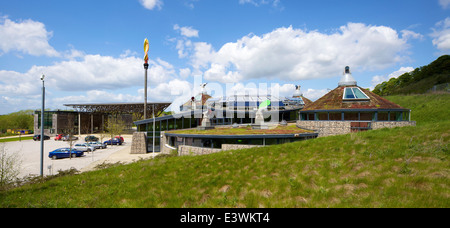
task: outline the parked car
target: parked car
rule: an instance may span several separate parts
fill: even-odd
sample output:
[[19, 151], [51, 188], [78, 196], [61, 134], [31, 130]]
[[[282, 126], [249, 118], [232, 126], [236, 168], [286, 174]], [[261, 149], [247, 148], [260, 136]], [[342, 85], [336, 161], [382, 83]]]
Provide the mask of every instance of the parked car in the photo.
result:
[[61, 139], [65, 136], [62, 134], [58, 134], [55, 138], [54, 140], [56, 141], [63, 140]]
[[[69, 141], [69, 135], [66, 135], [62, 137], [62, 140], [65, 141]], [[70, 141], [75, 141], [79, 139], [78, 137], [72, 135]]]
[[115, 139], [111, 139], [104, 142], [104, 144], [111, 145], [122, 145], [122, 141], [120, 139], [114, 138]]
[[84, 152], [91, 152], [96, 150], [95, 147], [91, 146], [87, 143], [82, 143], [84, 144], [77, 144], [73, 147], [76, 149]]
[[95, 142], [99, 141], [99, 138], [98, 138], [94, 136], [86, 136], [85, 139], [86, 142]]
[[[33, 138], [34, 141], [40, 141], [41, 139], [41, 137], [40, 139], [41, 135], [34, 135]], [[50, 137], [46, 135], [44, 135], [44, 140], [50, 140]]]
[[61, 149], [57, 149], [49, 153], [49, 158], [51, 158], [54, 160], [64, 158], [68, 158], [71, 156], [72, 158], [84, 156], [84, 152], [79, 150], [74, 149], [70, 150], [70, 148], [59, 148]]
[[103, 149], [107, 148], [107, 145], [105, 144], [103, 144], [99, 142], [89, 142], [88, 144], [91, 146], [95, 147], [97, 149]]
[[114, 138], [121, 140], [122, 144], [124, 142], [124, 138], [121, 136], [117, 136]]

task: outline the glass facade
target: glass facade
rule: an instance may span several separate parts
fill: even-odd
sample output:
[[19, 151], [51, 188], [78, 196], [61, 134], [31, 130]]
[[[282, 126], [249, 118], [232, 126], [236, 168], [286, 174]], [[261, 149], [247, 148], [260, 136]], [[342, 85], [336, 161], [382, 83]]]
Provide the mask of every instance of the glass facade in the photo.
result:
[[333, 111], [325, 112], [300, 112], [300, 119], [304, 121], [365, 121], [409, 121], [409, 111]]
[[[44, 129], [52, 129], [53, 125], [53, 116], [54, 112], [46, 111], [44, 113]], [[36, 111], [35, 114], [38, 114], [38, 127], [40, 130], [41, 124], [41, 116], [42, 116], [40, 111]]]

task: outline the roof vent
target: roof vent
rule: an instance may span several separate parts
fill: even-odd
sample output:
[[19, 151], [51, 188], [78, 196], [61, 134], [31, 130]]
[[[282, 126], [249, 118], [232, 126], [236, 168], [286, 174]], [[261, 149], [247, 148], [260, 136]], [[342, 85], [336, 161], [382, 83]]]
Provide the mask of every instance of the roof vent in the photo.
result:
[[351, 73], [350, 68], [351, 67], [347, 66], [346, 65], [344, 73], [339, 83], [338, 82], [338, 86], [356, 86], [357, 84], [356, 80], [353, 78]]

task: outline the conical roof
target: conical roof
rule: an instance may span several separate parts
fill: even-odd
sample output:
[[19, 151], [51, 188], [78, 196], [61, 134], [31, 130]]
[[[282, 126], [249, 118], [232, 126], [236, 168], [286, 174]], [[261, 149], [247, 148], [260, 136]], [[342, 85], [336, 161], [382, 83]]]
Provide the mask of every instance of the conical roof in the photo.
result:
[[[350, 110], [355, 109], [362, 110], [360, 109], [389, 110], [406, 110], [406, 109], [370, 91], [357, 86], [340, 86], [335, 89], [329, 92], [325, 95], [316, 101], [306, 106], [302, 111], [323, 110]], [[345, 99], [344, 92], [345, 94], [347, 88], [351, 89], [357, 88], [367, 97], [363, 99]]]
[[303, 96], [301, 96], [302, 100], [304, 101], [305, 105], [306, 106], [313, 103], [311, 100]]

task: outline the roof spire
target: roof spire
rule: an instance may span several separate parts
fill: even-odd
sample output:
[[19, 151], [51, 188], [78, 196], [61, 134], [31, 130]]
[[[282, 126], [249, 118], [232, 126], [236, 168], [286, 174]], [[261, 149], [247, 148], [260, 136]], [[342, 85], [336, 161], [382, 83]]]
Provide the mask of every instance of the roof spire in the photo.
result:
[[346, 66], [342, 77], [339, 83], [338, 82], [338, 86], [356, 86], [357, 84], [356, 80], [353, 77], [351, 73], [350, 68], [349, 66]]

